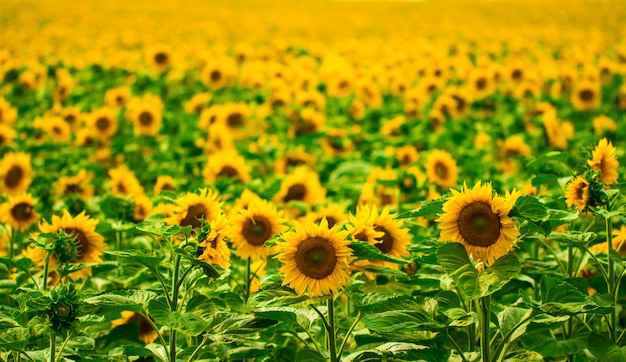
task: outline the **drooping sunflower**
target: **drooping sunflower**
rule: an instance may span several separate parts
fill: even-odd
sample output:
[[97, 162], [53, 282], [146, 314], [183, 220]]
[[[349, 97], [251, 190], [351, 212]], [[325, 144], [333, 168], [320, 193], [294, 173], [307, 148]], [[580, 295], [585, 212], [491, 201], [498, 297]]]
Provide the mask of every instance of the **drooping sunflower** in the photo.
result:
[[235, 211], [230, 218], [231, 225], [230, 234], [232, 243], [236, 250], [236, 254], [242, 258], [263, 259], [267, 258], [270, 251], [269, 248], [264, 247], [265, 242], [280, 233], [287, 229], [284, 225], [286, 221], [283, 217], [282, 212], [277, 210], [275, 206], [264, 200], [259, 199], [250, 203], [247, 209], [240, 209]]
[[93, 177], [93, 174], [89, 173], [84, 169], [82, 169], [74, 176], [63, 176], [59, 178], [57, 182], [56, 195], [60, 196], [79, 195], [82, 199], [87, 199], [93, 196], [94, 190], [94, 186], [89, 184]]
[[208, 263], [217, 265], [225, 269], [230, 268], [230, 257], [231, 253], [226, 242], [229, 230], [228, 220], [224, 214], [218, 214], [214, 219], [210, 220], [211, 230], [209, 234], [205, 240], [199, 240], [200, 242], [198, 246], [202, 252], [198, 258]]
[[619, 176], [617, 170], [619, 163], [616, 154], [616, 149], [611, 142], [604, 138], [602, 138], [592, 153], [592, 158], [586, 162], [592, 169], [600, 171], [600, 180], [607, 185], [612, 185], [616, 183]]
[[35, 210], [36, 201], [30, 194], [22, 193], [22, 194], [10, 196], [7, 202], [0, 205], [0, 221], [8, 225], [15, 230], [22, 231], [27, 229], [39, 220], [40, 215]]
[[[87, 264], [94, 263], [102, 263], [101, 255], [105, 246], [104, 237], [95, 231], [97, 225], [99, 221], [88, 216], [83, 212], [75, 217], [73, 217], [65, 210], [62, 217], [53, 216], [51, 225], [45, 221], [38, 226], [42, 233], [57, 233], [62, 230], [69, 235], [73, 237], [77, 247], [77, 253], [75, 259], [70, 261], [70, 263], [83, 263]], [[69, 274], [72, 281], [90, 276], [92, 272], [91, 267], [87, 267]]]
[[110, 178], [109, 183], [112, 195], [124, 197], [126, 196], [143, 194], [144, 190], [134, 173], [125, 165], [121, 165], [115, 168], [110, 169], [108, 173]]
[[300, 295], [307, 294], [311, 296], [318, 296], [335, 293], [349, 282], [350, 278], [349, 264], [352, 258], [352, 249], [348, 247], [347, 231], [340, 231], [338, 225], [329, 229], [327, 221], [323, 220], [319, 225], [311, 222], [304, 224], [294, 222], [295, 230], [283, 235], [282, 241], [278, 243], [278, 248], [283, 251], [278, 254], [278, 259], [283, 265], [280, 270], [284, 277], [282, 285], [288, 285]]
[[566, 191], [566, 202], [568, 206], [573, 207], [581, 211], [587, 208], [589, 199], [589, 182], [581, 176], [576, 176], [568, 185]]
[[222, 211], [221, 207], [222, 203], [219, 199], [219, 195], [212, 190], [208, 189], [200, 189], [198, 194], [188, 192], [185, 197], [176, 200], [176, 209], [173, 215], [165, 220], [171, 225], [177, 224], [184, 227], [190, 225], [194, 228], [201, 228], [201, 223], [197, 219], [201, 218], [210, 221], [218, 218]]
[[425, 167], [427, 175], [428, 181], [442, 187], [450, 187], [455, 186], [458, 178], [458, 168], [456, 163], [451, 154], [446, 151], [436, 149], [431, 152], [426, 159]]
[[101, 108], [92, 112], [90, 116], [89, 122], [89, 126], [92, 133], [95, 137], [103, 141], [105, 141], [112, 137], [117, 132], [118, 126], [118, 118], [116, 112], [109, 108]]
[[274, 197], [274, 202], [279, 203], [287, 203], [292, 200], [304, 202], [310, 204], [316, 204], [325, 201], [326, 191], [322, 186], [319, 179], [319, 175], [306, 167], [297, 167], [292, 173], [287, 175], [283, 180], [279, 191]]
[[162, 191], [175, 190], [175, 184], [174, 180], [171, 176], [165, 175], [160, 175], [159, 177], [158, 175], [154, 188], [154, 194], [158, 194], [162, 192]]
[[22, 152], [7, 152], [0, 161], [0, 191], [9, 195], [15, 195], [26, 191], [33, 179], [33, 173], [29, 154]]
[[158, 337], [157, 331], [153, 328], [151, 323], [144, 316], [139, 313], [134, 312], [130, 311], [121, 311], [121, 318], [111, 321], [111, 327], [114, 328], [123, 325], [136, 323], [138, 327], [139, 331], [139, 340], [140, 340], [148, 344], [154, 342]]
[[250, 173], [250, 168], [246, 163], [245, 159], [241, 156], [233, 149], [229, 149], [227, 150], [219, 151], [209, 156], [209, 159], [203, 171], [204, 180], [206, 184], [211, 184], [215, 182], [219, 179], [225, 177], [238, 180], [244, 183], [248, 182], [251, 178]]
[[476, 262], [482, 262], [488, 266], [496, 260], [506, 254], [513, 248], [520, 233], [509, 214], [519, 194], [515, 192], [508, 194], [504, 198], [493, 193], [491, 183], [483, 184], [479, 182], [471, 189], [464, 185], [460, 191], [451, 189], [453, 196], [443, 206], [443, 214], [437, 219], [439, 230], [441, 228], [440, 241], [451, 241], [461, 243]]

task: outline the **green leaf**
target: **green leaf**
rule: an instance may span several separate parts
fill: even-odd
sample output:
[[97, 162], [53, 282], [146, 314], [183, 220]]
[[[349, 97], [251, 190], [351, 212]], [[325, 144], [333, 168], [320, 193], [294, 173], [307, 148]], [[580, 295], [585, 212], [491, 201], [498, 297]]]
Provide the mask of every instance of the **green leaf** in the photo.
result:
[[116, 256], [128, 261], [138, 263], [143, 265], [151, 269], [156, 269], [160, 263], [164, 260], [165, 257], [159, 250], [137, 249], [133, 250], [117, 251], [105, 251], [105, 253], [111, 255]]
[[327, 360], [325, 357], [318, 352], [317, 351], [305, 349], [305, 350], [298, 351], [295, 358], [295, 362], [326, 362]]
[[367, 328], [378, 332], [385, 333], [413, 332], [420, 331], [440, 331], [446, 328], [446, 326], [436, 321], [426, 314], [411, 310], [396, 310], [373, 314], [366, 315], [363, 320]]
[[547, 207], [543, 204], [536, 198], [532, 196], [524, 195], [526, 196], [520, 196], [517, 200], [514, 207], [511, 211], [511, 216], [519, 217], [530, 220], [538, 221], [547, 219], [548, 215], [548, 211]]
[[284, 308], [280, 308], [264, 308], [254, 312], [254, 314], [260, 317], [278, 321], [280, 321], [292, 324], [297, 325], [298, 323], [297, 315], [291, 310], [285, 310]]
[[623, 350], [610, 340], [603, 335], [596, 333], [589, 333], [587, 341], [587, 347], [592, 354], [600, 361], [607, 362], [626, 362], [626, 355], [624, 350]]
[[177, 330], [187, 335], [195, 336], [201, 333], [205, 330], [208, 325], [203, 319], [191, 313], [181, 313], [176, 311], [170, 313], [166, 322], [165, 325], [169, 327]]
[[354, 252], [354, 256], [356, 256], [356, 260], [378, 260], [396, 263], [399, 264], [405, 264], [409, 263], [408, 261], [398, 258], [392, 256], [384, 253], [379, 250], [376, 246], [366, 242], [356, 241], [349, 244], [349, 246]]
[[[523, 320], [529, 317], [532, 313], [531, 309], [515, 307], [506, 307], [503, 311], [498, 314], [498, 319], [499, 325], [503, 335], [507, 335], [511, 330]], [[529, 320], [516, 329], [510, 337], [509, 341], [514, 341], [526, 332], [526, 328], [530, 322]]]
[[575, 285], [567, 281], [560, 281], [553, 277], [545, 276], [541, 278], [540, 285], [543, 304], [539, 306], [540, 310], [553, 315], [572, 315], [584, 313], [607, 314], [612, 311], [612, 307], [600, 305], [591, 298], [582, 293], [580, 289]]
[[150, 300], [155, 298], [155, 293], [149, 291], [138, 289], [140, 290], [129, 290], [121, 291], [116, 294], [102, 294], [84, 299], [84, 303], [100, 307], [106, 307], [107, 309], [132, 311], [137, 313], [141, 312], [144, 306], [147, 305]]
[[29, 329], [20, 327], [15, 328], [10, 328], [0, 332], [0, 347], [8, 349], [18, 350], [22, 350], [29, 344], [28, 340], [30, 337]]
[[445, 195], [440, 198], [435, 200], [433, 200], [422, 203], [421, 207], [417, 209], [407, 211], [402, 213], [395, 217], [395, 219], [413, 218], [422, 216], [432, 218], [443, 212], [443, 205], [448, 199]]
[[480, 272], [473, 266], [471, 262], [464, 246], [458, 243], [447, 243], [441, 246], [437, 254], [438, 258], [440, 264], [457, 285], [469, 299], [477, 299], [494, 293], [500, 289], [521, 271], [521, 266], [517, 257], [513, 254], [508, 254], [498, 259], [494, 264]]
[[122, 346], [124, 353], [124, 355], [128, 356], [149, 357], [156, 357], [154, 353], [149, 349], [143, 347], [130, 345], [125, 345], [123, 346]]

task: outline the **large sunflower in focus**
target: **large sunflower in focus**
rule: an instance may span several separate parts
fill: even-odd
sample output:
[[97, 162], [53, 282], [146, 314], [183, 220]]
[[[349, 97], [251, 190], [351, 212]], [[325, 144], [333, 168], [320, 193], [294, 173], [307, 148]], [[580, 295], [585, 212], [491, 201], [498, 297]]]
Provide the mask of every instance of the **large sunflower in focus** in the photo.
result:
[[[52, 216], [52, 225], [44, 221], [39, 227], [42, 233], [57, 233], [62, 230], [69, 235], [73, 237], [76, 243], [77, 251], [75, 258], [69, 263], [102, 263], [101, 255], [105, 245], [103, 236], [94, 231], [99, 221], [91, 218], [83, 213], [73, 217], [65, 210], [62, 217]], [[70, 278], [74, 280], [80, 279], [91, 275], [91, 268], [87, 267], [69, 274]]]
[[435, 150], [427, 157], [425, 165], [428, 181], [442, 187], [451, 187], [457, 184], [456, 183], [458, 178], [458, 168], [455, 160], [453, 159], [451, 154], [446, 151], [440, 150]]
[[283, 241], [278, 243], [278, 247], [283, 251], [277, 257], [283, 265], [280, 270], [284, 277], [282, 285], [289, 285], [297, 294], [302, 295], [306, 292], [311, 296], [320, 296], [326, 294], [333, 294], [349, 282], [350, 278], [349, 262], [351, 261], [352, 251], [349, 247], [348, 232], [339, 230], [338, 226], [329, 229], [325, 219], [319, 225], [309, 222], [305, 224], [295, 223], [295, 230], [287, 233], [283, 237]]
[[189, 193], [183, 198], [176, 200], [176, 210], [172, 216], [167, 218], [167, 222], [171, 225], [177, 224], [183, 227], [190, 225], [194, 228], [201, 228], [201, 222], [197, 219], [203, 219], [210, 221], [217, 218], [222, 212], [221, 205], [218, 194], [208, 189], [200, 189], [199, 194]]
[[287, 228], [283, 225], [286, 221], [283, 217], [281, 212], [276, 210], [275, 206], [264, 200], [259, 200], [250, 203], [246, 209], [241, 209], [230, 217], [231, 225], [231, 240], [238, 256], [242, 258], [246, 258], [250, 257], [254, 259], [266, 258], [270, 250], [264, 247], [264, 243]]
[[0, 191], [7, 194], [12, 195], [18, 194], [26, 191], [28, 188], [33, 178], [32, 173], [32, 169], [30, 161], [30, 155], [23, 152], [10, 152], [5, 154], [0, 163]]
[[507, 194], [507, 198], [492, 194], [492, 184], [481, 184], [480, 182], [471, 189], [465, 186], [459, 191], [451, 190], [453, 195], [443, 206], [444, 213], [436, 220], [441, 231], [440, 240], [457, 242], [463, 244], [469, 254], [473, 257], [476, 262], [482, 262], [488, 265], [509, 252], [515, 244], [520, 232], [509, 215], [518, 194]]
[[609, 142], [606, 138], [602, 138], [592, 153], [592, 159], [588, 160], [588, 164], [592, 169], [600, 171], [600, 180], [607, 185], [612, 185], [616, 183], [619, 176], [616, 169], [619, 165], [616, 155], [616, 149], [611, 142]]

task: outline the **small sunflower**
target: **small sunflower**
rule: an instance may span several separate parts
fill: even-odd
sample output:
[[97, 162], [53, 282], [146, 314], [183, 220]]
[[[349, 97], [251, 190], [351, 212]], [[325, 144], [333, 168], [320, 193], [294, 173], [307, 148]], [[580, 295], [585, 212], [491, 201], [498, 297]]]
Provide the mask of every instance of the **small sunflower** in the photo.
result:
[[120, 319], [113, 320], [111, 323], [111, 327], [114, 328], [123, 325], [136, 323], [138, 325], [139, 333], [139, 340], [140, 340], [148, 344], [154, 342], [158, 337], [158, 333], [153, 327], [151, 323], [142, 315], [138, 313], [130, 311], [122, 311]]
[[29, 154], [22, 152], [7, 152], [0, 161], [0, 191], [7, 194], [12, 195], [18, 194], [26, 191], [33, 179], [31, 163]]
[[577, 176], [568, 184], [566, 192], [566, 202], [568, 206], [573, 207], [581, 211], [587, 208], [589, 200], [590, 192], [589, 182], [581, 176]]
[[152, 213], [153, 205], [150, 199], [146, 196], [141, 194], [142, 195], [135, 195], [132, 200], [134, 204], [133, 211], [133, 220], [137, 222], [142, 222]]
[[201, 218], [208, 221], [216, 219], [222, 212], [221, 208], [222, 204], [218, 194], [209, 189], [200, 189], [198, 194], [192, 193], [187, 193], [185, 197], [176, 200], [176, 208], [174, 214], [166, 220], [171, 226], [177, 224], [183, 227], [190, 225], [194, 228], [201, 228], [201, 223], [197, 219]]
[[130, 99], [132, 94], [130, 88], [126, 87], [118, 87], [109, 89], [105, 93], [105, 97], [104, 101], [107, 106], [116, 108], [120, 108], [124, 106]]
[[176, 186], [174, 180], [171, 176], [165, 175], [160, 175], [159, 177], [158, 175], [154, 188], [154, 194], [158, 194], [162, 192], [163, 191], [175, 190]]
[[78, 195], [84, 199], [88, 199], [92, 197], [94, 193], [94, 186], [89, 184], [93, 177], [93, 174], [89, 173], [84, 169], [82, 169], [74, 176], [63, 176], [59, 178], [57, 182], [56, 195], [61, 196]]
[[617, 129], [617, 125], [615, 121], [608, 117], [604, 115], [597, 116], [593, 120], [593, 125], [594, 131], [596, 135], [601, 136], [607, 133], [614, 133]]
[[230, 103], [224, 104], [219, 108], [220, 114], [217, 119], [217, 122], [219, 122], [230, 130], [237, 133], [245, 130], [250, 109], [246, 103], [241, 102], [239, 103]]
[[274, 197], [275, 203], [287, 203], [294, 200], [310, 204], [316, 204], [325, 201], [326, 191], [322, 186], [319, 179], [319, 175], [315, 172], [305, 167], [298, 167], [290, 174], [283, 179], [279, 192]]
[[116, 134], [118, 127], [118, 118], [116, 112], [111, 109], [107, 108], [101, 108], [92, 112], [89, 119], [89, 126], [92, 133], [96, 137], [101, 140], [107, 140]]
[[225, 59], [217, 60], [207, 63], [202, 70], [201, 77], [202, 82], [207, 86], [213, 89], [220, 89], [229, 85], [235, 77], [236, 71], [236, 67], [229, 61]]
[[140, 101], [142, 102], [135, 103], [134, 106], [126, 115], [130, 117], [129, 119], [133, 124], [135, 133], [145, 136], [156, 136], [159, 132], [162, 122], [162, 108], [161, 103], [157, 102]]
[[456, 185], [458, 177], [458, 168], [455, 160], [453, 159], [451, 154], [446, 151], [440, 150], [435, 150], [427, 157], [425, 165], [428, 181], [442, 187], [452, 187]]
[[306, 165], [310, 167], [314, 166], [315, 160], [313, 155], [305, 150], [303, 146], [299, 146], [292, 150], [288, 150], [276, 161], [274, 169], [276, 173], [281, 174], [285, 174], [292, 168], [299, 166]]
[[10, 126], [14, 124], [17, 118], [17, 109], [11, 106], [11, 104], [2, 97], [0, 97], [0, 124], [6, 125]]
[[248, 189], [244, 189], [244, 190], [239, 197], [235, 202], [231, 210], [236, 211], [244, 209], [248, 209], [249, 205], [254, 202], [258, 202], [263, 200], [259, 195], [253, 192]]
[[201, 92], [203, 93], [198, 93], [192, 96], [192, 98], [184, 104], [185, 113], [192, 114], [200, 114], [208, 105], [212, 99], [212, 94], [207, 92]]
[[156, 45], [148, 49], [147, 58], [147, 62], [155, 71], [159, 72], [163, 72], [169, 68], [171, 64], [172, 60], [172, 56], [170, 48], [164, 45]]
[[259, 200], [250, 202], [247, 209], [240, 209], [230, 217], [231, 225], [231, 240], [238, 256], [242, 258], [263, 259], [267, 258], [270, 249], [264, 247], [265, 242], [287, 229], [284, 225], [286, 221], [283, 217], [282, 212], [276, 210], [275, 206], [264, 200]]
[[5, 146], [11, 146], [13, 143], [14, 138], [17, 136], [17, 132], [10, 126], [5, 124], [0, 123], [0, 147]]
[[596, 82], [586, 81], [581, 81], [575, 88], [572, 94], [571, 101], [575, 109], [580, 110], [587, 110], [596, 109], [600, 105], [601, 101], [601, 95], [600, 86]]
[[[65, 210], [62, 217], [53, 216], [51, 225], [45, 221], [38, 226], [42, 233], [57, 233], [62, 230], [66, 233], [74, 238], [77, 248], [76, 258], [69, 263], [102, 263], [101, 255], [105, 245], [103, 236], [95, 231], [97, 225], [99, 221], [88, 216], [83, 212], [75, 217], [73, 217]], [[70, 278], [74, 280], [80, 279], [91, 275], [91, 267], [87, 267], [69, 274]]]
[[600, 171], [600, 180], [607, 185], [612, 185], [617, 182], [619, 175], [616, 169], [619, 165], [616, 154], [616, 149], [611, 142], [604, 138], [602, 138], [592, 153], [592, 158], [586, 162], [592, 169]]
[[227, 234], [229, 230], [228, 220], [224, 214], [220, 214], [209, 222], [211, 226], [211, 231], [205, 240], [201, 240], [198, 246], [200, 251], [203, 253], [197, 258], [208, 263], [217, 265], [225, 269], [230, 268], [230, 257], [231, 253], [226, 242]]
[[294, 222], [295, 230], [283, 235], [282, 240], [277, 247], [283, 251], [278, 254], [278, 259], [283, 265], [280, 270], [284, 277], [282, 285], [288, 285], [300, 295], [307, 293], [311, 296], [318, 296], [335, 293], [350, 281], [350, 270], [349, 263], [352, 257], [352, 251], [349, 247], [348, 232], [339, 230], [338, 226], [329, 229], [327, 221], [323, 220], [319, 225], [311, 222], [304, 224]]
[[124, 197], [131, 195], [139, 195], [144, 193], [144, 190], [134, 173], [125, 165], [121, 165], [108, 171], [110, 179], [109, 183], [112, 195]]
[[327, 205], [320, 208], [316, 211], [307, 213], [305, 223], [308, 219], [318, 224], [324, 219], [326, 219], [330, 228], [334, 227], [335, 225], [343, 223], [347, 218], [345, 207], [337, 204], [331, 203]]
[[508, 253], [514, 246], [519, 233], [515, 223], [509, 215], [518, 195], [517, 193], [508, 194], [505, 198], [492, 193], [491, 183], [483, 184], [479, 182], [471, 189], [466, 186], [461, 187], [461, 191], [451, 190], [453, 196], [443, 205], [443, 214], [437, 219], [439, 230], [441, 228], [440, 241], [451, 241], [461, 243], [475, 260], [490, 265], [497, 259]]
[[398, 147], [395, 151], [395, 157], [398, 162], [403, 166], [408, 166], [412, 164], [418, 160], [419, 156], [418, 152], [415, 146], [409, 145], [403, 145], [405, 146]]
[[212, 184], [221, 178], [226, 177], [232, 180], [234, 179], [244, 183], [248, 182], [251, 178], [250, 173], [250, 167], [246, 165], [246, 160], [233, 149], [228, 149], [230, 150], [219, 151], [209, 156], [209, 160], [206, 165], [203, 171], [204, 180], [206, 184]]
[[33, 122], [33, 127], [38, 130], [45, 132], [52, 141], [57, 142], [69, 142], [71, 135], [71, 128], [69, 124], [62, 118], [58, 116], [45, 116], [36, 118]]
[[27, 229], [39, 220], [40, 215], [35, 210], [36, 200], [29, 194], [22, 193], [18, 195], [10, 196], [7, 202], [1, 205], [0, 206], [0, 221], [8, 225], [15, 230], [22, 231]]
[[[621, 225], [620, 229], [614, 228], [613, 231], [612, 245], [614, 250], [618, 251], [622, 256], [626, 250], [626, 225]], [[597, 244], [596, 244], [589, 248], [589, 251], [593, 252], [597, 252], [608, 253], [608, 246], [606, 242], [602, 242]]]

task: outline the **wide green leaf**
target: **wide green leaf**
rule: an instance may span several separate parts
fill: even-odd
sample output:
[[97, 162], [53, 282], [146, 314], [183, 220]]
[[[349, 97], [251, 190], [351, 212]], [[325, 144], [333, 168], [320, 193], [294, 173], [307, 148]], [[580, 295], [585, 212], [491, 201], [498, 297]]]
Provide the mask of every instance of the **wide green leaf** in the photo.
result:
[[116, 256], [126, 261], [138, 263], [146, 266], [151, 269], [156, 269], [159, 264], [163, 261], [165, 257], [163, 253], [157, 250], [139, 249], [133, 249], [135, 250], [115, 251], [105, 251], [105, 253], [111, 255]]
[[376, 246], [366, 242], [356, 241], [349, 244], [349, 246], [354, 252], [355, 260], [378, 260], [396, 263], [399, 264], [405, 264], [410, 263], [406, 260], [400, 259], [384, 253], [379, 250]]
[[623, 348], [618, 346], [605, 336], [597, 333], [590, 333], [587, 340], [587, 348], [599, 361], [608, 362], [626, 362], [626, 352]]

